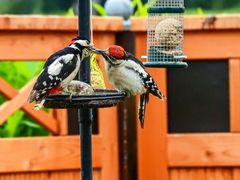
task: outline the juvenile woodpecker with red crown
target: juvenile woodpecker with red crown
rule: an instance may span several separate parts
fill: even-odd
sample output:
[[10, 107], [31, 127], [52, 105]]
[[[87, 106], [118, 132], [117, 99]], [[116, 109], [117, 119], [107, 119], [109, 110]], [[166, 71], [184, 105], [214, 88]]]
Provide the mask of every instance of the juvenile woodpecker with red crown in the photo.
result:
[[142, 62], [140, 61], [130, 53], [125, 51], [121, 46], [113, 45], [107, 49], [103, 51], [101, 50], [95, 51], [102, 55], [105, 63], [105, 67], [109, 80], [116, 89], [120, 90], [125, 91], [130, 95], [134, 96], [136, 95], [140, 95], [139, 112], [139, 118], [142, 129], [144, 126], [144, 121], [146, 105], [149, 99], [149, 93], [163, 100], [165, 97], [159, 90], [156, 84], [150, 74], [146, 70]]
[[91, 44], [89, 40], [78, 37], [73, 39], [70, 45], [59, 51], [50, 56], [47, 60], [35, 83], [33, 88], [28, 98], [28, 102], [37, 101], [34, 107], [37, 111], [42, 107], [47, 97], [52, 94], [56, 94], [60, 93], [63, 89], [67, 87], [70, 82], [74, 79], [78, 72], [82, 60], [90, 55], [93, 44]]

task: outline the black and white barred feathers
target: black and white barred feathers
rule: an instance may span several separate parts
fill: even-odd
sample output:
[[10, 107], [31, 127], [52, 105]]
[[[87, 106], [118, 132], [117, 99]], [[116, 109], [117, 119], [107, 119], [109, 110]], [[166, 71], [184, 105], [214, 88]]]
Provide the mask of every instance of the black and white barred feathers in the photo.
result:
[[68, 85], [75, 77], [79, 70], [80, 64], [83, 59], [91, 54], [92, 45], [89, 40], [78, 38], [73, 39], [71, 44], [63, 49], [55, 53], [48, 58], [34, 85], [34, 86], [28, 98], [28, 102], [36, 101], [35, 108], [37, 110], [41, 108], [44, 103], [47, 96], [51, 94], [57, 94], [64, 90]]
[[131, 54], [125, 51], [121, 46], [114, 45], [103, 51], [99, 50], [98, 53], [104, 57], [105, 64], [105, 68], [109, 79], [112, 84], [116, 89], [126, 91], [130, 95], [134, 96], [136, 95], [140, 95], [139, 112], [138, 114], [142, 129], [144, 126], [144, 119], [145, 115], [146, 105], [149, 99], [149, 93], [163, 100], [165, 97], [159, 90], [157, 85], [151, 76], [146, 70], [144, 66], [141, 61], [140, 61]]

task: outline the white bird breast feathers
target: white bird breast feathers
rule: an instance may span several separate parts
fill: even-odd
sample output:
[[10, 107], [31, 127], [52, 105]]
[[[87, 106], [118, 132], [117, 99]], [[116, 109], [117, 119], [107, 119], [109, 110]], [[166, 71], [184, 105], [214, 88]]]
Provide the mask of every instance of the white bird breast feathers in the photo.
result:
[[[116, 68], [110, 69], [108, 73], [109, 79], [115, 87], [116, 88], [120, 90], [125, 90], [129, 91], [132, 95], [136, 95], [144, 93], [147, 90], [145, 90], [143, 81], [137, 72], [139, 72], [143, 74], [143, 76], [147, 76], [147, 74], [143, 68], [138, 64], [133, 61], [126, 61], [125, 65]], [[133, 70], [127, 69], [125, 68], [128, 67], [132, 69]]]

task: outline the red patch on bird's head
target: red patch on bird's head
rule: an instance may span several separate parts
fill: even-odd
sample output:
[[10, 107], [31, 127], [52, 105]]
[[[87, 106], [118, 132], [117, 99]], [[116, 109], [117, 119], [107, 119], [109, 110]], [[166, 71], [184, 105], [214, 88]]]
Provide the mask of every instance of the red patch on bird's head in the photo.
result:
[[115, 45], [113, 45], [109, 47], [108, 52], [109, 50], [109, 55], [117, 59], [123, 59], [125, 55], [125, 51], [123, 47]]
[[73, 44], [78, 40], [80, 39], [77, 35], [76, 37], [72, 39], [70, 44], [69, 45], [69, 46]]

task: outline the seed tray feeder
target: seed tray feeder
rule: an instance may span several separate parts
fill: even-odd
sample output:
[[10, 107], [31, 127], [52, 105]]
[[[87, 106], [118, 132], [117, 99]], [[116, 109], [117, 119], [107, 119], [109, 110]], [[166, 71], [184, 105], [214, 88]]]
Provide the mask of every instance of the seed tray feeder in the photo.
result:
[[111, 107], [116, 105], [124, 100], [127, 94], [124, 91], [120, 92], [115, 90], [101, 89], [96, 89], [94, 94], [90, 95], [84, 95], [72, 96], [71, 99], [69, 95], [52, 95], [47, 98], [44, 104], [45, 107], [50, 108], [62, 109], [67, 108], [98, 108]]
[[182, 61], [187, 57], [183, 55], [183, 22], [184, 4], [184, 0], [148, 0], [148, 16], [147, 39], [147, 50], [148, 56], [143, 56], [143, 58], [147, 58], [148, 61], [143, 64], [147, 67], [188, 67], [187, 63]]
[[[114, 90], [110, 90], [106, 89], [102, 90], [98, 89], [99, 90], [95, 90], [95, 93], [91, 95], [86, 95], [72, 96], [71, 99], [69, 95], [53, 95], [48, 97], [43, 105], [48, 108], [56, 108], [60, 109], [67, 108], [78, 108], [78, 113], [76, 119], [79, 123], [80, 140], [81, 170], [81, 180], [92, 180], [92, 130], [93, 112], [94, 108], [111, 107], [124, 100], [127, 95], [125, 92], [119, 92]], [[93, 39], [91, 36], [93, 35], [93, 31], [91, 27], [92, 23], [91, 19], [92, 15], [91, 11], [92, 5], [92, 0], [84, 0], [82, 1], [78, 0], [78, 35], [83, 38]], [[85, 58], [87, 59], [81, 62], [80, 72], [77, 76], [77, 79], [84, 82], [89, 84], [91, 82], [90, 71], [90, 58]]]

